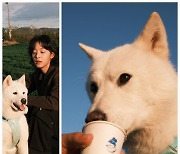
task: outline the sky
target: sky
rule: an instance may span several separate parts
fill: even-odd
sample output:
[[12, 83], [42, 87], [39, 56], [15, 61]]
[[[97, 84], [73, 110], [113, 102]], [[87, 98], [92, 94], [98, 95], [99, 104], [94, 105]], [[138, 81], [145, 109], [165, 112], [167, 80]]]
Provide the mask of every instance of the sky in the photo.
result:
[[[39, 28], [43, 27], [50, 28], [58, 28], [59, 26], [59, 3], [55, 2], [52, 3], [48, 2], [31, 3], [33, 2], [26, 3], [20, 2], [9, 2], [10, 18], [10, 22], [11, 26], [18, 27], [32, 27]], [[3, 22], [2, 20], [3, 27], [8, 27], [8, 11], [7, 4], [3, 3], [2, 4], [3, 11], [2, 12]]]
[[170, 59], [177, 70], [177, 3], [121, 3], [123, 2], [115, 3], [67, 3], [63, 2], [62, 5], [62, 133], [68, 133], [72, 132], [81, 131], [84, 124], [85, 124], [84, 120], [87, 114], [89, 108], [91, 104], [85, 89], [85, 84], [89, 69], [91, 65], [91, 61], [86, 54], [82, 51], [78, 45], [80, 42], [99, 49], [104, 50], [108, 50], [124, 44], [133, 42], [140, 33], [149, 17], [151, 13], [155, 11], [159, 13], [165, 25], [169, 43], [170, 52]]

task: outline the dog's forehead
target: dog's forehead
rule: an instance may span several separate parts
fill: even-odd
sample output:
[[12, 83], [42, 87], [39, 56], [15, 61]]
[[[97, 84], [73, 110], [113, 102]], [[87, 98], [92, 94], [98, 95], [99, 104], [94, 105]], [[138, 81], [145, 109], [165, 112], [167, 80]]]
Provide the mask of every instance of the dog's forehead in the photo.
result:
[[129, 45], [123, 45], [125, 46], [118, 47], [113, 49], [109, 51], [104, 53], [104, 54], [94, 61], [93, 62], [91, 69], [91, 71], [92, 73], [104, 71], [102, 72], [117, 72], [117, 70], [125, 70], [131, 67], [128, 66], [132, 64], [135, 56], [137, 60], [136, 54], [137, 50], [136, 52], [135, 49]]
[[[116, 79], [123, 73], [128, 73], [132, 75], [135, 74], [141, 74], [142, 72], [142, 69], [145, 69], [143, 72], [147, 73], [146, 70], [148, 70], [144, 68], [156, 66], [156, 64], [155, 59], [159, 60], [158, 59], [153, 53], [144, 51], [144, 50], [139, 49], [136, 45], [132, 44], [131, 45], [127, 44], [126, 45], [115, 48], [109, 51], [105, 54], [104, 54], [96, 60], [94, 61], [93, 62], [91, 69], [91, 77], [94, 79], [98, 78], [99, 79], [107, 78], [107, 77], [111, 79]], [[153, 61], [150, 60], [153, 58]]]
[[27, 88], [23, 85], [25, 84], [19, 83], [21, 82], [12, 81], [12, 83], [9, 87], [13, 90], [20, 91], [27, 91]]

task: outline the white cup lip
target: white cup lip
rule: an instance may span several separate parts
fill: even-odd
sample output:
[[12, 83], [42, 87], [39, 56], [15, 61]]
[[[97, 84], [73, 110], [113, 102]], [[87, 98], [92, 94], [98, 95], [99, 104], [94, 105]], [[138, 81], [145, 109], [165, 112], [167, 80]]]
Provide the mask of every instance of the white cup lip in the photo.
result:
[[89, 122], [86, 124], [85, 125], [82, 130], [82, 131], [89, 125], [96, 123], [102, 123], [115, 126], [116, 127], [123, 132], [125, 139], [127, 135], [127, 133], [123, 128], [116, 124], [108, 121], [98, 121], [100, 120], [96, 121]]

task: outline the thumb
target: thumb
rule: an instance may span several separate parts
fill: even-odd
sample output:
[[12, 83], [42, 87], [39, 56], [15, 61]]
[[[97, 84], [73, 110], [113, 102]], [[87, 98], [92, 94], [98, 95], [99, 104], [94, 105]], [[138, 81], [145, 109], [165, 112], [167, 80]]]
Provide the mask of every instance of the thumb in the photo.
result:
[[75, 148], [79, 149], [77, 148], [84, 148], [88, 146], [88, 144], [89, 146], [93, 138], [92, 134], [86, 134], [78, 132], [75, 133], [63, 134], [62, 137], [62, 146], [67, 149]]

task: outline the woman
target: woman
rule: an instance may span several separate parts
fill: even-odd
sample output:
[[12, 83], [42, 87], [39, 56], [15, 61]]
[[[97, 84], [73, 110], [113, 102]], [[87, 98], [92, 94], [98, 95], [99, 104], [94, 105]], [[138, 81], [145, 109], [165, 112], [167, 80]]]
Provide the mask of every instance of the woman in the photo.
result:
[[59, 133], [58, 135], [59, 129], [59, 79], [58, 56], [58, 49], [55, 43], [49, 36], [45, 35], [39, 35], [41, 36], [36, 36], [30, 41], [28, 50], [35, 68], [36, 68], [34, 73], [30, 77], [26, 77], [26, 85], [28, 89], [29, 94], [36, 91], [37, 92], [37, 96], [30, 95], [28, 98], [28, 104], [29, 110], [27, 116], [29, 127], [29, 154], [59, 154]]

